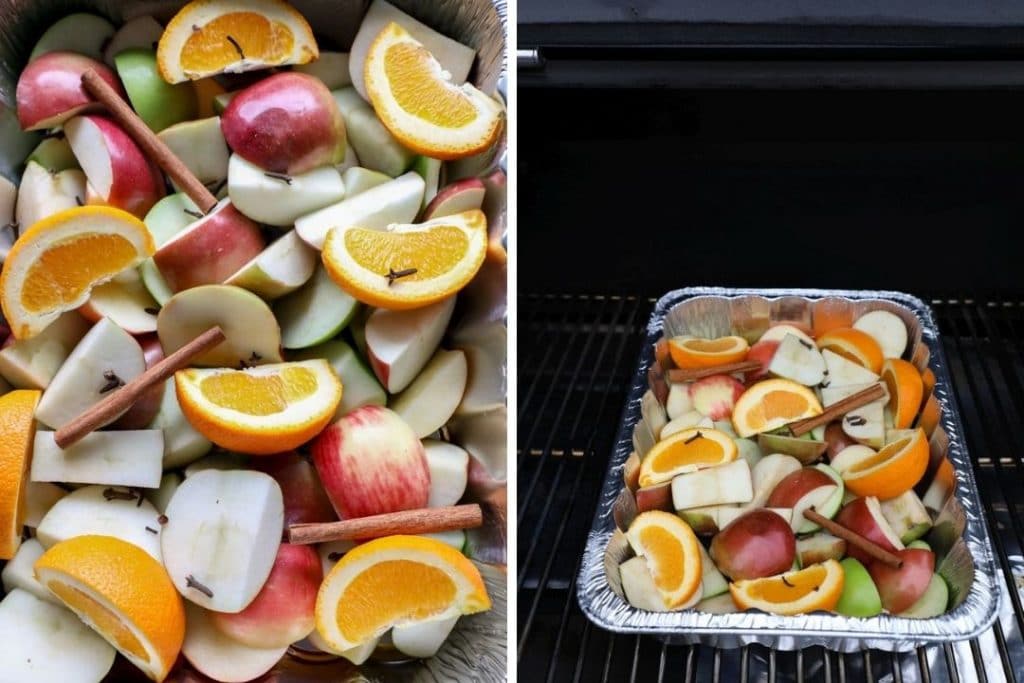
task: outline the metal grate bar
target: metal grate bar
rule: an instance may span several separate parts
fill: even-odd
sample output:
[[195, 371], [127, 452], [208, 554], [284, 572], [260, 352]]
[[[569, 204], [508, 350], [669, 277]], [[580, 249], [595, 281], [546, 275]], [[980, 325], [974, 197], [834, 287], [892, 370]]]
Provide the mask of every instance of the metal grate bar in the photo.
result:
[[519, 673], [521, 680], [570, 681], [723, 681], [835, 683], [874, 681], [879, 683], [1009, 681], [1024, 680], [1024, 605], [1017, 584], [1024, 581], [1024, 317], [1023, 302], [986, 299], [970, 295], [932, 300], [943, 337], [967, 440], [1004, 582], [1004, 610], [994, 628], [975, 641], [923, 648], [907, 653], [870, 652], [839, 654], [815, 646], [798, 652], [777, 652], [756, 644], [735, 650], [668, 644], [649, 637], [610, 634], [589, 624], [576, 605], [575, 581], [582, 552], [652, 301], [644, 298], [521, 294], [519, 301], [519, 479], [520, 483], [519, 568]]

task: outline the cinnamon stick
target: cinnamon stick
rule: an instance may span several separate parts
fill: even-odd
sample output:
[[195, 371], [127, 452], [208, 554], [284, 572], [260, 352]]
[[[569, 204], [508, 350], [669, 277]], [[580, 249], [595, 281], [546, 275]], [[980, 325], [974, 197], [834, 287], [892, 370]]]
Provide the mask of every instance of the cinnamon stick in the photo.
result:
[[668, 371], [669, 382], [678, 383], [691, 381], [714, 375], [753, 371], [762, 368], [761, 363], [755, 360], [747, 360], [743, 361], [737, 361], [720, 365], [695, 369], [683, 369], [675, 368]]
[[72, 445], [88, 434], [114, 420], [137, 401], [141, 395], [153, 386], [170, 378], [175, 372], [188, 366], [194, 357], [214, 347], [225, 339], [224, 333], [218, 325], [209, 329], [175, 352], [171, 354], [122, 387], [113, 390], [103, 399], [57, 430], [55, 437], [56, 444], [63, 449]]
[[418, 509], [370, 516], [329, 523], [310, 523], [290, 525], [287, 531], [288, 542], [295, 544], [310, 544], [332, 541], [369, 539], [398, 534], [418, 534], [480, 527], [483, 523], [482, 510], [478, 504], [465, 504], [456, 506]]
[[794, 436], [799, 437], [817, 427], [828, 423], [850, 411], [885, 397], [885, 391], [881, 384], [877, 383], [865, 389], [849, 396], [826, 408], [820, 415], [804, 419], [790, 424], [789, 428]]
[[147, 126], [116, 91], [91, 68], [82, 74], [83, 87], [89, 94], [105, 106], [110, 113], [147, 155], [153, 161], [170, 177], [204, 214], [208, 214], [217, 205], [217, 199], [192, 173], [164, 142]]
[[822, 515], [812, 506], [804, 511], [804, 517], [822, 527], [833, 535], [843, 539], [862, 550], [873, 558], [897, 569], [902, 566], [902, 561], [899, 557], [871, 541]]

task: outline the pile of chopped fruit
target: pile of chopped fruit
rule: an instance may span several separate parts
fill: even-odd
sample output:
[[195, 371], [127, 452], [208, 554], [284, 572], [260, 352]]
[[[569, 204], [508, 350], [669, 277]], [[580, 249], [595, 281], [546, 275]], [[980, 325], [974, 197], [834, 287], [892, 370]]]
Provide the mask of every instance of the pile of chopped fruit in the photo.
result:
[[715, 613], [729, 613], [752, 609], [788, 616], [822, 610], [864, 618], [884, 612], [923, 619], [945, 613], [949, 602], [949, 586], [935, 570], [935, 555], [923, 539], [955, 482], [951, 464], [944, 458], [922, 500], [917, 493], [930, 462], [929, 437], [938, 424], [939, 406], [933, 394], [934, 375], [902, 358], [910, 353], [907, 328], [899, 315], [877, 309], [842, 327], [820, 325], [813, 332], [796, 323], [774, 324], [752, 346], [740, 335], [707, 340], [685, 335], [660, 341], [656, 354], [669, 383], [657, 442], [641, 460], [633, 457], [627, 465], [627, 483], [634, 492], [638, 513], [625, 534], [634, 556], [619, 566], [624, 597], [635, 607], [653, 611], [693, 609]]
[[[166, 26], [145, 15], [116, 28], [101, 16], [75, 13], [43, 34], [16, 85], [17, 121], [38, 139], [18, 184], [0, 177], [0, 302], [3, 312], [0, 359], [0, 681], [89, 682], [104, 680], [118, 652], [155, 682], [165, 680], [181, 654], [194, 669], [217, 681], [246, 681], [269, 672], [295, 642], [362, 664], [383, 641], [411, 658], [436, 654], [460, 617], [491, 608], [479, 568], [463, 553], [467, 546], [464, 498], [471, 467], [486, 476], [491, 438], [479, 425], [505, 413], [494, 330], [479, 322], [452, 324], [457, 295], [485, 268], [502, 270], [504, 250], [490, 239], [482, 206], [486, 192], [502, 191], [501, 171], [488, 175], [504, 125], [502, 103], [465, 82], [476, 53], [381, 0], [371, 2], [349, 53], [320, 51], [306, 18], [281, 0], [197, 0], [184, 6]], [[476, 430], [474, 454], [447, 440], [461, 427]]]

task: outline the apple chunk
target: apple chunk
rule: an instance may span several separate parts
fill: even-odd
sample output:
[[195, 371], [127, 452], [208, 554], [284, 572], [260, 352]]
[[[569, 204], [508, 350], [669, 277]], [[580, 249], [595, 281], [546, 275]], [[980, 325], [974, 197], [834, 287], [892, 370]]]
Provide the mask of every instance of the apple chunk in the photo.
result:
[[79, 169], [70, 169], [53, 172], [33, 161], [29, 161], [23, 174], [19, 188], [15, 219], [24, 231], [40, 220], [78, 205], [86, 195], [86, 175]]
[[384, 387], [391, 393], [399, 393], [408, 386], [432, 356], [445, 332], [454, 310], [455, 296], [419, 309], [401, 311], [375, 309], [367, 321], [365, 331], [368, 357], [372, 368]]
[[881, 310], [876, 310], [864, 314], [855, 321], [853, 327], [868, 334], [878, 342], [885, 358], [901, 358], [906, 348], [908, 341], [908, 334], [906, 326], [901, 318], [892, 312]]
[[734, 405], [746, 388], [741, 383], [729, 375], [714, 375], [699, 380], [690, 385], [689, 392], [695, 410], [713, 420], [722, 420], [731, 416]]
[[110, 320], [104, 318], [85, 335], [56, 374], [44, 393], [36, 412], [36, 418], [47, 426], [58, 429], [104, 398], [107, 393], [134, 379], [145, 371], [145, 362], [142, 349], [136, 340]]
[[299, 218], [295, 222], [295, 229], [308, 244], [317, 249], [322, 249], [328, 232], [334, 228], [344, 228], [355, 226], [372, 229], [383, 229], [393, 223], [411, 223], [418, 213], [425, 187], [422, 177], [412, 171], [393, 180]]
[[253, 292], [266, 300], [276, 299], [298, 289], [311, 278], [317, 265], [317, 252], [306, 245], [293, 229], [275, 241], [256, 257], [228, 279], [225, 284], [238, 286]]
[[159, 514], [151, 503], [126, 490], [100, 485], [79, 488], [58, 501], [43, 518], [36, 531], [36, 537], [47, 550], [58, 542], [77, 536], [86, 535], [100, 535], [113, 536], [137, 546], [159, 561], [161, 557], [160, 546], [161, 526], [157, 520]]
[[233, 203], [243, 213], [254, 220], [274, 226], [290, 226], [300, 217], [341, 201], [346, 194], [342, 176], [336, 168], [328, 166], [313, 169], [304, 173], [288, 176], [270, 173], [236, 154], [231, 156], [228, 168], [228, 192]]
[[429, 470], [430, 488], [428, 507], [442, 507], [456, 504], [462, 497], [465, 492], [468, 478], [469, 454], [462, 448], [454, 444], [430, 439], [423, 441], [424, 452]]
[[771, 576], [788, 570], [792, 567], [796, 552], [796, 541], [790, 525], [780, 516], [767, 510], [760, 509], [750, 511], [734, 520], [715, 536], [710, 547], [710, 554], [720, 571], [735, 581]]
[[345, 52], [336, 52], [321, 50], [317, 59], [306, 64], [293, 66], [293, 70], [310, 75], [319, 79], [328, 89], [332, 90], [352, 84], [349, 72], [349, 54]]
[[201, 119], [178, 122], [160, 131], [158, 136], [200, 181], [208, 185], [219, 184], [228, 178], [230, 152], [221, 130], [220, 117], [209, 117]]
[[192, 288], [177, 294], [161, 309], [157, 321], [157, 331], [165, 353], [173, 353], [213, 326], [221, 326], [226, 340], [192, 360], [193, 365], [237, 368], [243, 366], [282, 362], [280, 351], [280, 335], [276, 320], [267, 304], [256, 295], [242, 288], [226, 285], [208, 285]]
[[361, 166], [371, 170], [380, 172], [392, 177], [397, 177], [410, 168], [416, 155], [399, 143], [378, 118], [370, 104], [351, 87], [346, 87], [331, 92], [345, 121], [348, 140], [359, 158]]
[[894, 568], [876, 560], [868, 565], [868, 570], [879, 592], [883, 607], [892, 613], [900, 613], [912, 607], [925, 594], [933, 576], [935, 557], [931, 551], [914, 548], [908, 548], [895, 552], [902, 561], [902, 567]]
[[387, 404], [387, 395], [372, 372], [363, 362], [355, 351], [345, 342], [339, 339], [334, 339], [290, 355], [289, 359], [299, 361], [319, 358], [326, 359], [341, 380], [344, 389], [341, 401], [335, 413], [335, 420], [365, 405], [378, 405], [383, 406]]
[[212, 443], [192, 427], [182, 412], [176, 396], [174, 381], [165, 381], [160, 406], [150, 428], [162, 430], [164, 439], [163, 468], [174, 468], [187, 465], [204, 456], [212, 447]]
[[62, 51], [84, 55], [97, 60], [101, 58], [105, 44], [111, 39], [115, 32], [114, 26], [106, 19], [95, 14], [79, 12], [67, 15], [50, 25], [37, 42], [29, 56], [30, 63], [47, 54]]
[[695, 507], [733, 503], [746, 503], [752, 501], [753, 495], [750, 468], [746, 460], [740, 459], [724, 465], [677, 476], [672, 481], [672, 494], [673, 504], [676, 510], [684, 510]]
[[112, 70], [100, 63], [86, 56], [69, 52], [52, 52], [29, 63], [21, 73], [16, 88], [16, 99], [18, 119], [23, 130], [39, 130], [58, 126], [81, 112], [99, 108], [98, 104], [82, 87], [82, 74], [92, 69], [117, 92], [123, 94], [119, 80]]
[[484, 184], [479, 178], [471, 178], [457, 181], [443, 188], [430, 201], [424, 210], [423, 215], [423, 221], [446, 216], [450, 216], [469, 210], [482, 208], [486, 189]]
[[98, 431], [90, 433], [68, 448], [62, 449], [55, 444], [54, 432], [36, 431], [31, 472], [32, 481], [41, 482], [61, 482], [99, 484], [152, 488], [159, 486], [162, 471], [163, 435], [160, 430], [141, 430], [137, 431]]
[[294, 452], [254, 458], [251, 463], [253, 468], [266, 473], [273, 477], [281, 488], [284, 503], [285, 525], [304, 523], [316, 523], [336, 521], [337, 517], [313, 465], [305, 458]]
[[792, 456], [777, 453], [773, 453], [764, 457], [753, 466], [751, 470], [752, 487], [754, 492], [753, 497], [748, 504], [744, 507], [748, 509], [763, 507], [780, 481], [792, 473], [801, 471], [801, 462]]
[[895, 498], [881, 502], [880, 507], [883, 515], [903, 543], [908, 544], [920, 538], [932, 528], [932, 520], [922, 501], [913, 490], [909, 490]]
[[211, 212], [172, 237], [159, 248], [153, 257], [153, 261], [171, 290], [178, 292], [202, 285], [222, 283], [260, 254], [266, 245], [257, 225], [238, 211], [229, 200], [221, 200]]
[[826, 364], [826, 379], [822, 383], [823, 387], [841, 387], [853, 385], [867, 385], [878, 381], [878, 376], [866, 368], [837, 354], [830, 350], [826, 349], [820, 352]]
[[344, 519], [424, 507], [428, 502], [430, 490], [430, 475], [423, 447], [413, 430], [394, 412], [378, 406], [366, 406], [347, 415], [323, 431], [312, 444], [313, 461], [329, 497], [340, 518]]
[[826, 365], [822, 356], [813, 343], [800, 338], [793, 334], [786, 334], [782, 339], [768, 366], [769, 373], [778, 377], [785, 378], [806, 386], [815, 386], [821, 383], [825, 377]]
[[89, 324], [76, 312], [72, 311], [64, 314], [37, 335], [29, 339], [10, 341], [0, 350], [0, 375], [16, 389], [46, 389], [69, 355], [89, 329]]
[[152, 16], [144, 15], [132, 19], [124, 23], [113, 35], [106, 44], [103, 50], [104, 61], [110, 66], [114, 67], [114, 58], [123, 51], [134, 48], [150, 48], [159, 41], [163, 33], [163, 27]]
[[157, 133], [174, 124], [195, 118], [197, 109], [195, 90], [190, 83], [182, 84], [170, 84], [163, 79], [159, 71], [155, 52], [150, 46], [124, 50], [115, 57], [115, 67], [128, 95], [132, 107], [147, 126]]
[[391, 407], [414, 431], [419, 438], [425, 438], [445, 425], [454, 413], [464, 394], [467, 377], [467, 365], [465, 355], [461, 350], [447, 351], [440, 348], [412, 383], [393, 400]]
[[458, 615], [453, 617], [413, 623], [405, 625], [396, 625], [391, 631], [392, 641], [398, 651], [411, 657], [426, 658], [434, 656], [439, 650], [458, 621]]
[[113, 664], [116, 652], [98, 633], [84, 623], [70, 610], [43, 600], [27, 591], [15, 589], [0, 602], [0, 659], [3, 663], [3, 680], [12, 682], [31, 681], [35, 683], [65, 683], [69, 681], [99, 681], [104, 679]]
[[[904, 549], [904, 545], [888, 523], [881, 510], [879, 502], [875, 497], [855, 498], [844, 506], [834, 518], [837, 523], [877, 544], [888, 551], [893, 552]], [[851, 544], [848, 548], [848, 555], [864, 563], [869, 563], [872, 558], [863, 551]]]
[[281, 326], [283, 346], [289, 349], [301, 349], [320, 344], [333, 338], [348, 325], [362, 305], [336, 284], [322, 265], [317, 265], [309, 280], [298, 289], [275, 303], [275, 314]]
[[237, 613], [247, 607], [257, 595], [269, 576], [281, 541], [284, 509], [281, 489], [271, 477], [259, 472], [241, 470], [229, 471], [206, 470], [186, 478], [168, 504], [161, 542], [164, 564], [178, 591], [193, 603], [220, 612]]
[[276, 665], [288, 650], [287, 646], [275, 648], [253, 648], [242, 644], [221, 632], [213, 623], [213, 613], [186, 601], [186, 633], [181, 652], [193, 667], [206, 676], [223, 683], [241, 683], [261, 677]]
[[83, 316], [95, 322], [106, 317], [130, 334], [135, 335], [156, 332], [156, 316], [154, 312], [158, 305], [145, 286], [137, 270], [129, 270], [110, 281], [94, 287], [87, 302], [80, 310]]

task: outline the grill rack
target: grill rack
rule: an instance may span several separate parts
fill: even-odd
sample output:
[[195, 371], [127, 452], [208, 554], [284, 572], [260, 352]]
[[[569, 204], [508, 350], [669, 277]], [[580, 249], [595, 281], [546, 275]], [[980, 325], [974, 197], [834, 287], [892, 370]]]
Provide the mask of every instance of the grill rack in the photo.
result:
[[954, 388], [1002, 579], [1003, 607], [995, 626], [976, 640], [940, 646], [926, 646], [901, 654], [873, 651], [843, 655], [817, 647], [782, 653], [756, 644], [737, 650], [721, 650], [695, 645], [667, 645], [651, 637], [612, 634], [590, 625], [576, 603], [575, 579], [625, 397], [642, 343], [644, 328], [655, 300], [641, 296], [523, 294], [519, 296], [517, 465], [518, 471], [518, 669], [521, 680], [542, 681], [825, 681], [893, 681], [1024, 681], [1024, 555], [1024, 319], [1024, 301], [981, 296], [931, 299], [949, 361]]

